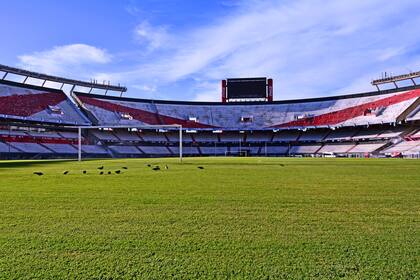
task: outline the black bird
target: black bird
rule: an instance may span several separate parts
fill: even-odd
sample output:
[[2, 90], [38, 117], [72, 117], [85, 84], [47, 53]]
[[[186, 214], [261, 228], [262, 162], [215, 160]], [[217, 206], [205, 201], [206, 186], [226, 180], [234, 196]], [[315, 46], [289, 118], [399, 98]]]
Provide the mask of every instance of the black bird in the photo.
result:
[[101, 166], [96, 169], [102, 170], [104, 167], [105, 166]]
[[111, 173], [112, 175], [111, 171], [108, 171], [109, 176]]
[[42, 172], [33, 172], [33, 174], [40, 176], [44, 175], [43, 174]]
[[105, 173], [102, 171], [98, 174], [103, 175]]
[[278, 164], [282, 167], [286, 166], [283, 164], [282, 164]]
[[68, 174], [70, 172], [68, 171], [64, 171], [63, 174], [64, 175]]
[[116, 170], [115, 172], [116, 174], [120, 174], [122, 172], [120, 170]]
[[204, 167], [200, 166], [196, 167], [199, 169], [204, 169]]
[[83, 170], [83, 174], [86, 174], [88, 172], [85, 170]]
[[155, 171], [160, 170], [160, 167], [158, 166], [156, 166], [152, 169]]
[[126, 167], [122, 167], [122, 169], [129, 169]]
[[169, 169], [168, 165], [165, 165], [165, 169]]
[[149, 167], [151, 167], [151, 165], [149, 164], [146, 165]]

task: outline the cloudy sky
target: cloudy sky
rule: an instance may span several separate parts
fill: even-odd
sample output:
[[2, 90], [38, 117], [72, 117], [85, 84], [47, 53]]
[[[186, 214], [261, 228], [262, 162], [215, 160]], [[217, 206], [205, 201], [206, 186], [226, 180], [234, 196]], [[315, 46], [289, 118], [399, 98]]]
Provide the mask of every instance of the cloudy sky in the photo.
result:
[[109, 81], [126, 85], [129, 89], [127, 96], [145, 98], [211, 101], [220, 99], [220, 80], [229, 77], [265, 76], [274, 78], [274, 99], [290, 99], [341, 94], [373, 90], [370, 81], [385, 72], [397, 74], [420, 70], [420, 37], [417, 30], [420, 25], [420, 0], [385, 1], [381, 0], [153, 0], [77, 0], [67, 1], [45, 0], [0, 0], [1, 7], [0, 12], [0, 63], [51, 74], [86, 80]]

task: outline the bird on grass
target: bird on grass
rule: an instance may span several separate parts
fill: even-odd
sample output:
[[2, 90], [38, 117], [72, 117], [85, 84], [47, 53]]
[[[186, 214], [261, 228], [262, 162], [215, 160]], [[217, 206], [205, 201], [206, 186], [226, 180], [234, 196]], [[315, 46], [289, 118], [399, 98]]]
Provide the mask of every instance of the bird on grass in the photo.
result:
[[151, 167], [151, 164], [147, 164], [148, 167]]
[[96, 169], [101, 170], [104, 168], [104, 167], [105, 166], [101, 166]]
[[87, 171], [85, 170], [83, 170], [83, 174], [87, 174]]
[[33, 172], [33, 174], [40, 176], [44, 175], [43, 174], [42, 172]]
[[105, 173], [102, 171], [98, 174], [103, 175]]
[[168, 165], [165, 165], [165, 169], [168, 170], [169, 169]]
[[278, 164], [282, 167], [286, 166], [283, 164], [282, 164]]
[[126, 167], [122, 167], [122, 169], [129, 169]]
[[120, 174], [122, 172], [120, 170], [116, 170], [115, 172], [116, 174]]
[[160, 167], [158, 166], [156, 166], [152, 169], [155, 171], [161, 170], [160, 169]]
[[113, 173], [110, 171], [108, 171], [108, 175], [111, 175]]
[[66, 175], [70, 172], [66, 170], [66, 171], [63, 172], [63, 175]]
[[202, 170], [203, 169], [205, 168], [201, 166], [198, 166], [197, 168]]

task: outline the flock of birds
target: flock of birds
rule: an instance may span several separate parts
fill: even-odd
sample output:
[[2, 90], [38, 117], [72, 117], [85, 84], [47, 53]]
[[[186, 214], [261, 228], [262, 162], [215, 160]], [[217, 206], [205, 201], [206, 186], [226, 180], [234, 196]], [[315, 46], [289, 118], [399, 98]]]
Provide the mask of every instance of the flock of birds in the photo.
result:
[[[169, 168], [168, 164], [163, 166], [165, 167], [161, 168], [159, 165], [155, 165], [147, 164], [147, 167], [151, 168], [154, 171], [158, 171], [162, 169], [164, 168], [164, 169], [168, 170]], [[114, 173], [111, 171], [104, 171], [104, 166], [99, 166], [101, 167], [96, 168], [101, 171], [99, 171], [99, 175], [103, 175], [107, 174], [110, 175]], [[39, 171], [33, 172], [34, 175], [40, 176], [44, 175], [44, 173]], [[121, 170], [117, 170], [113, 172], [118, 175], [122, 173], [122, 171]], [[66, 175], [70, 173], [70, 171], [66, 170], [63, 173], [63, 175]], [[203, 166], [198, 166], [197, 168], [201, 170], [205, 169], [204, 168]], [[87, 170], [82, 170], [83, 175], [88, 173]], [[124, 166], [122, 169], [126, 170], [129, 168]]]

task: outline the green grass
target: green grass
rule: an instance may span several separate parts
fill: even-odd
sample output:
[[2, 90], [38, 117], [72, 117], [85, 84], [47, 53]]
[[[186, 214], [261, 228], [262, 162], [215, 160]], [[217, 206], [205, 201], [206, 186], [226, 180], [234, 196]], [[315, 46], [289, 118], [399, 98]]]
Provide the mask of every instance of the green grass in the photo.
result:
[[[18, 161], [0, 162], [0, 279], [55, 279], [59, 278], [96, 279], [193, 279], [197, 278], [248, 279], [320, 279], [418, 279], [420, 254], [420, 161], [393, 159], [294, 159], [272, 158], [187, 158], [182, 166], [174, 159], [151, 159], [86, 161], [81, 163], [68, 161]], [[130, 168], [120, 175], [98, 175], [96, 167], [103, 164], [106, 170], [115, 170], [123, 166]], [[152, 171], [145, 163], [168, 164], [170, 170]], [[33, 175], [33, 171], [42, 171], [46, 174], [40, 177]], [[63, 170], [70, 170], [70, 175], [62, 175]], [[198, 164], [204, 166], [204, 170], [197, 169]], [[85, 168], [87, 175], [81, 173]]]

